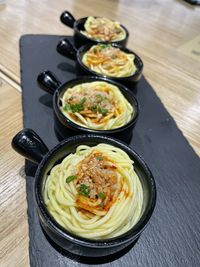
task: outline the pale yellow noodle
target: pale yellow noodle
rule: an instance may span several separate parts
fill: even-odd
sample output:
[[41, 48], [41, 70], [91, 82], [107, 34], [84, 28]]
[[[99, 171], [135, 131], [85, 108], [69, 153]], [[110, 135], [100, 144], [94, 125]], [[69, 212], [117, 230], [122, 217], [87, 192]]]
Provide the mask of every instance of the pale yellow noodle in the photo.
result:
[[110, 59], [109, 64], [113, 61], [113, 67], [112, 69], [108, 69], [106, 64], [102, 63], [96, 64], [89, 63], [90, 61], [88, 58], [91, 51], [102, 45], [94, 45], [86, 52], [84, 54], [82, 58], [82, 63], [93, 71], [100, 74], [110, 77], [127, 77], [131, 76], [135, 73], [137, 69], [135, 63], [134, 65], [134, 61], [135, 57], [134, 54], [126, 53], [121, 51], [125, 57], [126, 59], [126, 64], [125, 62], [122, 66], [118, 67], [115, 64], [115, 60]]
[[[44, 187], [43, 192], [44, 201], [48, 210], [55, 220], [67, 230], [77, 235], [91, 239], [102, 239], [109, 238], [120, 235], [126, 232], [136, 224], [140, 218], [142, 213], [143, 199], [143, 192], [141, 183], [139, 178], [134, 170], [133, 162], [125, 152], [111, 145], [101, 143], [94, 147], [91, 147], [83, 145], [77, 147], [76, 152], [65, 157], [63, 161], [52, 169]], [[118, 183], [123, 182], [121, 191], [115, 190], [116, 200], [112, 205], [108, 211], [104, 212], [104, 215], [96, 215], [89, 212], [83, 213], [76, 204], [77, 193], [76, 186], [76, 179], [66, 184], [66, 178], [70, 175], [74, 175], [78, 163], [88, 156], [93, 151], [97, 151], [104, 155], [114, 162], [117, 168], [116, 171], [118, 179]]]
[[85, 30], [83, 31], [81, 31], [81, 33], [90, 38], [98, 41], [108, 41], [111, 42], [120, 41], [126, 38], [126, 33], [124, 29], [122, 28], [118, 22], [109, 20], [110, 19], [103, 18], [99, 18], [102, 22], [103, 20], [108, 28], [110, 25], [118, 30], [118, 32], [113, 35], [112, 38], [107, 39], [109, 40], [106, 40], [106, 34], [93, 34], [92, 27], [96, 21], [96, 18], [89, 16], [91, 17], [88, 17], [84, 25]]
[[[119, 128], [127, 124], [135, 115], [135, 111], [131, 105], [126, 99], [117, 87], [106, 82], [101, 82], [97, 82], [83, 83], [84, 84], [77, 85], [71, 88], [68, 88], [61, 99], [62, 103], [61, 109], [64, 115], [69, 119], [75, 123], [82, 126], [90, 129], [101, 130], [110, 130], [114, 129]], [[102, 91], [105, 88], [109, 88], [109, 98], [116, 102], [118, 107], [122, 112], [114, 117], [113, 117], [112, 113], [104, 122], [98, 123], [93, 122], [90, 118], [86, 118], [78, 112], [73, 113], [69, 110], [65, 110], [64, 108], [68, 98], [69, 98], [71, 93], [75, 92], [81, 95], [86, 91], [91, 90], [98, 94], [99, 90], [95, 89], [100, 87]]]

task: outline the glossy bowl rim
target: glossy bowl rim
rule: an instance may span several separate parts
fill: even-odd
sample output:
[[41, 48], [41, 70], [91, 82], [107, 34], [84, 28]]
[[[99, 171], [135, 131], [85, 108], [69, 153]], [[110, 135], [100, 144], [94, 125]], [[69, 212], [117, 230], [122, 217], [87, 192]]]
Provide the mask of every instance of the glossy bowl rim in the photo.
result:
[[[103, 248], [119, 246], [137, 238], [146, 227], [153, 213], [155, 207], [157, 194], [156, 190], [156, 186], [154, 178], [149, 168], [142, 157], [132, 148], [121, 141], [112, 137], [105, 136], [93, 134], [85, 134], [83, 135], [77, 135], [66, 139], [62, 141], [47, 153], [42, 160], [39, 165], [36, 172], [35, 177], [35, 198], [37, 203], [37, 207], [42, 215], [45, 222], [51, 230], [58, 236], [68, 240], [69, 241], [85, 247], [92, 248]], [[81, 142], [90, 140], [95, 142], [94, 139], [98, 139], [96, 141], [97, 143], [109, 141], [114, 145], [122, 149], [124, 148], [126, 153], [128, 153], [131, 158], [137, 159], [149, 182], [150, 186], [149, 191], [150, 197], [150, 201], [146, 209], [146, 216], [144, 211], [144, 213], [136, 224], [129, 230], [125, 233], [119, 236], [112, 238], [100, 240], [93, 240], [79, 236], [69, 232], [63, 227], [58, 224], [50, 214], [45, 206], [42, 195], [38, 191], [38, 184], [41, 178], [41, 173], [45, 165], [48, 164], [48, 160], [62, 147], [71, 142], [76, 143], [78, 147], [77, 141]]]
[[[84, 23], [83, 22], [83, 21], [85, 22], [89, 16], [87, 17], [80, 18], [74, 22], [74, 27], [73, 25], [74, 32], [78, 34], [82, 37], [87, 41], [87, 40], [93, 42], [100, 43], [109, 44], [113, 43], [114, 44], [120, 43], [128, 40], [129, 36], [129, 32], [127, 28], [122, 24], [120, 22], [120, 26], [122, 27], [126, 34], [125, 38], [117, 41], [110, 41], [112, 42], [104, 41], [99, 41], [88, 37], [81, 33], [79, 29], [78, 28], [79, 25]], [[103, 18], [98, 16], [93, 16], [93, 17], [98, 18]]]
[[[136, 57], [135, 58], [141, 65], [140, 69], [137, 69], [135, 73], [129, 76], [123, 77], [119, 77], [109, 76], [95, 72], [85, 65], [84, 64], [82, 61], [81, 55], [79, 55], [83, 52], [84, 54], [93, 46], [96, 44], [87, 44], [83, 45], [77, 50], [76, 55], [77, 61], [81, 68], [92, 74], [93, 76], [97, 76], [106, 78], [111, 79], [117, 81], [124, 81], [125, 83], [126, 79], [128, 81], [139, 76], [142, 73], [144, 65], [142, 59], [132, 50], [128, 48], [120, 46], [120, 45], [113, 43], [109, 43], [110, 46], [116, 47], [123, 51], [123, 52], [132, 54]], [[95, 45], [97, 45], [102, 44], [104, 44], [102, 41]]]
[[[66, 124], [61, 123], [67, 128], [69, 124], [73, 129], [80, 131], [88, 133], [101, 134], [112, 134], [122, 132], [132, 127], [136, 122], [138, 118], [139, 114], [139, 105], [138, 101], [131, 91], [125, 86], [121, 84], [109, 79], [105, 77], [91, 76], [79, 76], [64, 83], [55, 90], [53, 97], [53, 108], [55, 112], [58, 119], [59, 120], [61, 119]], [[131, 99], [134, 103], [134, 107], [135, 114], [129, 122], [122, 126], [114, 129], [106, 130], [91, 129], [86, 127], [84, 127], [75, 123], [64, 115], [59, 107], [58, 102], [60, 94], [64, 91], [65, 86], [73, 82], [77, 81], [77, 82], [83, 80], [89, 80], [86, 82], [93, 81], [102, 81], [107, 82], [115, 86], [117, 86], [120, 91], [128, 102], [130, 103], [129, 99]], [[124, 96], [123, 92], [126, 92], [128, 95], [128, 99]], [[69, 88], [65, 89], [68, 90]]]

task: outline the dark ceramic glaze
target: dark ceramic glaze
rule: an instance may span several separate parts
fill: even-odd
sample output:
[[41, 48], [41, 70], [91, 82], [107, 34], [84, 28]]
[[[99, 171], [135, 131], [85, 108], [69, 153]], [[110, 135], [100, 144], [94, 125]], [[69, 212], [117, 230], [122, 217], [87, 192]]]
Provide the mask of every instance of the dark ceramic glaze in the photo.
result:
[[[24, 129], [15, 136], [12, 141], [12, 148], [28, 159], [39, 164], [35, 176], [35, 191], [36, 207], [42, 227], [48, 236], [58, 245], [65, 250], [69, 251], [72, 253], [83, 256], [96, 257], [109, 255], [120, 251], [136, 240], [141, 234], [150, 218], [154, 209], [156, 200], [156, 188], [154, 179], [149, 169], [143, 159], [132, 149], [125, 144], [115, 139], [109, 137], [96, 135], [81, 135], [72, 137], [65, 140], [60, 143], [50, 151], [47, 152], [47, 149], [43, 142], [33, 130], [29, 129]], [[141, 218], [135, 226], [124, 234], [120, 236], [108, 239], [100, 240], [92, 240], [80, 237], [70, 233], [57, 223], [47, 211], [42, 195], [42, 191], [48, 175], [53, 166], [57, 164], [70, 153], [74, 153], [78, 145], [85, 145], [94, 146], [100, 143], [106, 143], [119, 148], [126, 152], [134, 162], [134, 167], [139, 177], [143, 188], [144, 196], [143, 212]]]
[[[82, 77], [71, 80], [61, 85], [61, 83], [55, 76], [52, 72], [48, 71], [44, 71], [38, 75], [38, 85], [44, 90], [49, 93], [53, 95], [53, 101], [54, 117], [55, 129], [58, 134], [61, 138], [70, 137], [68, 136], [78, 132], [81, 133], [93, 133], [103, 135], [107, 135], [115, 137], [123, 140], [127, 142], [131, 139], [132, 132], [137, 120], [139, 112], [138, 102], [130, 90], [120, 84], [117, 83], [106, 78], [94, 77]], [[114, 129], [110, 130], [96, 130], [87, 128], [74, 123], [63, 114], [60, 108], [60, 100], [67, 89], [79, 84], [87, 82], [91, 82], [94, 81], [104, 81], [116, 86], [117, 86], [127, 100], [133, 107], [135, 114], [129, 123], [119, 128]]]
[[115, 44], [110, 44], [114, 47], [119, 47], [123, 52], [132, 54], [135, 56], [134, 63], [137, 69], [135, 73], [133, 75], [125, 77], [117, 77], [107, 76], [93, 71], [89, 68], [83, 64], [82, 59], [83, 55], [91, 48], [92, 44], [88, 44], [81, 47], [77, 50], [70, 42], [68, 39], [64, 38], [58, 43], [57, 48], [57, 52], [66, 57], [71, 59], [76, 60], [76, 71], [78, 75], [89, 75], [101, 77], [105, 77], [117, 82], [121, 83], [125, 85], [132, 83], [133, 86], [137, 84], [137, 83], [140, 79], [142, 75], [143, 67], [143, 63], [139, 56], [135, 53], [127, 48], [123, 48]]
[[[89, 43], [94, 44], [100, 43], [100, 41], [97, 41], [88, 37], [81, 33], [81, 31], [85, 30], [84, 27], [84, 25], [88, 17], [82, 18], [78, 20], [75, 20], [75, 19], [71, 13], [67, 11], [65, 11], [61, 14], [60, 18], [61, 22], [67, 26], [73, 29], [74, 29], [74, 43], [77, 48], [81, 47], [81, 46]], [[124, 30], [126, 34], [126, 36], [123, 40], [110, 42], [102, 42], [105, 43], [110, 43], [117, 44], [123, 47], [125, 47], [127, 43], [129, 35], [129, 33], [127, 29], [122, 25], [120, 23], [120, 25]]]

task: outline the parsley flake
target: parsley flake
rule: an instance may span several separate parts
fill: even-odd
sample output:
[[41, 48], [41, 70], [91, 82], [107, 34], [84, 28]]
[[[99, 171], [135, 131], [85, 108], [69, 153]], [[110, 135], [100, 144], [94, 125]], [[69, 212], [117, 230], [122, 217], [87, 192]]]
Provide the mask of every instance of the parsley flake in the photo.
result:
[[102, 114], [104, 116], [106, 116], [108, 112], [108, 109], [103, 108], [99, 107], [98, 110], [98, 112]]
[[97, 156], [96, 159], [100, 161], [104, 160], [103, 159], [103, 156]]
[[89, 195], [89, 191], [90, 191], [88, 186], [84, 184], [81, 184], [80, 187], [79, 192], [81, 195], [88, 196]]
[[104, 199], [105, 197], [105, 193], [101, 192], [97, 195], [98, 197], [99, 198]]
[[77, 176], [75, 175], [70, 175], [72, 176], [68, 176], [66, 179], [66, 183], [69, 183], [77, 178]]
[[96, 94], [95, 97], [97, 102], [101, 102], [103, 99], [102, 95], [98, 94]]
[[94, 105], [89, 108], [94, 112], [97, 112], [97, 105]]
[[75, 104], [71, 104], [69, 105], [70, 107], [71, 112], [72, 110], [72, 113], [80, 112], [84, 110], [84, 105], [82, 105], [86, 102], [86, 98], [84, 97], [79, 103]]

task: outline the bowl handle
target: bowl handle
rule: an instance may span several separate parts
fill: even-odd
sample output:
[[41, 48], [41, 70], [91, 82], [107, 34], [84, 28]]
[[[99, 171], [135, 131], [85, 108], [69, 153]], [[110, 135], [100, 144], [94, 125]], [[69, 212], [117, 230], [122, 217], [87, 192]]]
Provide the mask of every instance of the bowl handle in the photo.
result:
[[57, 48], [57, 52], [66, 57], [71, 59], [76, 60], [76, 56], [77, 50], [70, 42], [69, 40], [65, 38], [65, 39], [62, 40], [58, 43]]
[[60, 19], [60, 21], [65, 25], [71, 27], [69, 28], [73, 28], [74, 24], [76, 20], [75, 19], [71, 13], [67, 11], [65, 11], [61, 14]]
[[56, 89], [60, 87], [62, 83], [61, 83], [52, 71], [47, 70], [40, 73], [37, 78], [37, 82], [40, 88], [49, 93], [53, 95]]
[[49, 150], [39, 136], [31, 129], [25, 128], [15, 135], [16, 136], [12, 139], [12, 143], [11, 143], [14, 150], [24, 157], [37, 164], [39, 164], [43, 158], [47, 153]]

